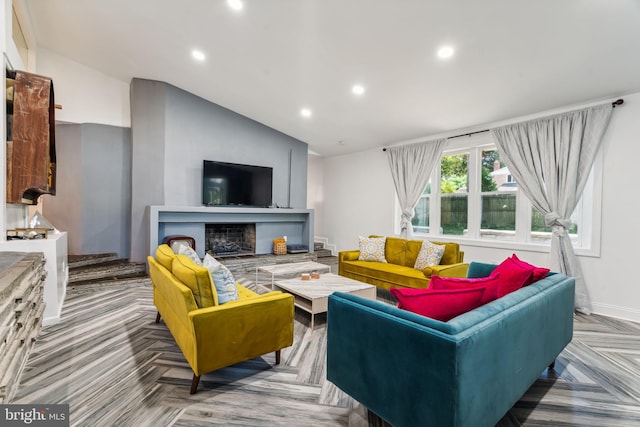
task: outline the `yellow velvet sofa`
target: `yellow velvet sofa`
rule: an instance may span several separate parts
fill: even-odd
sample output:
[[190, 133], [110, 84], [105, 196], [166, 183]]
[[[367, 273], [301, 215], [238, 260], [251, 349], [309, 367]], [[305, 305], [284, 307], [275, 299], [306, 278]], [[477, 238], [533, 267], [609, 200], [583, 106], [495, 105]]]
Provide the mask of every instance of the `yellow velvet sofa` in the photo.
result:
[[360, 250], [339, 251], [339, 275], [374, 285], [387, 290], [392, 287], [399, 288], [428, 288], [431, 276], [456, 277], [466, 277], [468, 264], [463, 262], [464, 258], [464, 252], [460, 250], [459, 244], [450, 242], [431, 242], [440, 245], [446, 245], [445, 250], [439, 265], [429, 267], [419, 270], [414, 268], [415, 263], [422, 246], [422, 240], [411, 240], [394, 237], [386, 237], [385, 248], [385, 257], [387, 263], [372, 261], [359, 261]]
[[158, 311], [156, 323], [163, 319], [194, 373], [190, 393], [196, 392], [201, 374], [212, 371], [274, 351], [276, 355], [276, 364], [280, 363], [280, 350], [291, 345], [293, 341], [294, 300], [292, 295], [276, 291], [260, 295], [236, 283], [239, 299], [219, 305], [216, 292], [207, 268], [198, 265], [186, 256], [175, 254], [167, 244], [158, 246], [154, 257], [148, 256], [149, 274], [152, 282], [154, 303]]

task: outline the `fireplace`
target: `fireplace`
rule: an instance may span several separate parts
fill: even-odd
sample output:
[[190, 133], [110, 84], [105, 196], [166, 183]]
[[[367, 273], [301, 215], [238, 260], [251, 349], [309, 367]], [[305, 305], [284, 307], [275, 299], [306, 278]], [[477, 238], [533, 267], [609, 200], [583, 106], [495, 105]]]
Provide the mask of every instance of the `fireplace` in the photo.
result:
[[256, 246], [256, 224], [215, 224], [205, 224], [205, 251], [217, 257], [247, 255], [254, 255]]

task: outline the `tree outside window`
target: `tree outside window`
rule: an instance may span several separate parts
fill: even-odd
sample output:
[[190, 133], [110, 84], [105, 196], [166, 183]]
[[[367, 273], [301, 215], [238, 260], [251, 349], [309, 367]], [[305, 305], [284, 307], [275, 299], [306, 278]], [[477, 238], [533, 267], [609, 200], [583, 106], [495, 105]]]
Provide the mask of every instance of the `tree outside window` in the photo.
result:
[[445, 235], [464, 235], [468, 226], [468, 153], [447, 156], [443, 156], [441, 162], [440, 187], [441, 197], [440, 195], [441, 206], [440, 219], [441, 233]]
[[503, 163], [497, 150], [493, 149], [482, 150], [481, 163], [481, 215], [480, 234], [482, 238], [507, 239], [514, 239], [516, 228], [516, 208], [518, 187], [512, 178], [508, 169]]

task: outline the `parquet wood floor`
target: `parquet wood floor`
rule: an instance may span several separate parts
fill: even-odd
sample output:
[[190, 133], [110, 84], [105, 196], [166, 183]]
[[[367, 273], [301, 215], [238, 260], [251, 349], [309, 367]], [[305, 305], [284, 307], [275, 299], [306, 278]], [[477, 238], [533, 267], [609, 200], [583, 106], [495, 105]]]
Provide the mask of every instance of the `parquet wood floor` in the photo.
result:
[[[68, 291], [60, 323], [44, 328], [28, 361], [14, 403], [69, 403], [72, 426], [190, 426], [382, 426], [386, 425], [325, 379], [326, 316], [317, 315], [315, 330], [309, 330], [309, 316], [305, 313], [296, 313], [294, 345], [282, 351], [282, 364], [274, 366], [274, 353], [204, 375], [196, 395], [188, 394], [192, 373], [164, 323], [156, 324], [151, 288], [147, 282], [127, 287], [95, 288]], [[554, 371], [544, 371], [534, 385], [499, 423], [500, 427], [527, 426], [640, 426], [640, 325], [599, 316], [576, 315], [574, 340], [557, 359]], [[252, 288], [248, 278], [239, 280]]]

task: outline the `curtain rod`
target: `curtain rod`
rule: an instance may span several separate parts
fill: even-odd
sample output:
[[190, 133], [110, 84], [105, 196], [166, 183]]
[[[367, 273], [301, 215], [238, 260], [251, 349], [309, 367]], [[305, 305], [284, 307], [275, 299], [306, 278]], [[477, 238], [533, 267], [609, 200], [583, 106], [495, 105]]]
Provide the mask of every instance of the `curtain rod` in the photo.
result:
[[[470, 136], [475, 134], [484, 133], [490, 131], [490, 129], [483, 129], [485, 130], [481, 130], [462, 134], [456, 135], [449, 137], [445, 138], [448, 139], [452, 139], [466, 136]], [[620, 98], [613, 102], [612, 103], [612, 107], [614, 108], [619, 105], [621, 105], [624, 103], [624, 99]], [[386, 152], [387, 148], [386, 147], [381, 150]]]

